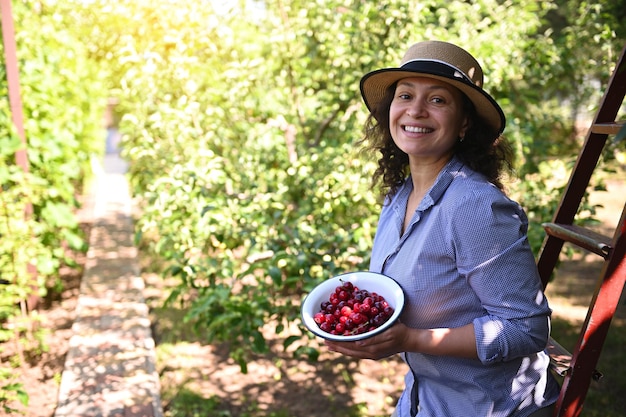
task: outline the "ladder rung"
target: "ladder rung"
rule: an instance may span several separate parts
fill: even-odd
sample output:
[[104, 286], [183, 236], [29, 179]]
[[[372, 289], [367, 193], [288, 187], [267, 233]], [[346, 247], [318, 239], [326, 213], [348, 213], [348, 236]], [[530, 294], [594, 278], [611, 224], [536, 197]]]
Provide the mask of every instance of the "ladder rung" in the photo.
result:
[[550, 336], [546, 349], [550, 357], [550, 363], [552, 368], [557, 374], [561, 376], [565, 376], [569, 371], [571, 367], [572, 354], [568, 351], [551, 337]]
[[599, 134], [607, 134], [612, 135], [617, 134], [622, 127], [623, 127], [626, 122], [624, 121], [615, 121], [617, 122], [602, 123], [598, 123], [592, 124], [591, 128], [591, 132]]
[[588, 250], [606, 259], [610, 256], [612, 249], [611, 239], [603, 235], [582, 227], [574, 225], [550, 223], [541, 224], [548, 235], [558, 238], [564, 241], [572, 243], [580, 247]]
[[[558, 375], [563, 377], [570, 372], [572, 359], [572, 354], [555, 340], [550, 336], [546, 349], [550, 357], [550, 363], [551, 367]], [[599, 381], [603, 376], [603, 374], [597, 370], [594, 370], [592, 376], [595, 381]]]

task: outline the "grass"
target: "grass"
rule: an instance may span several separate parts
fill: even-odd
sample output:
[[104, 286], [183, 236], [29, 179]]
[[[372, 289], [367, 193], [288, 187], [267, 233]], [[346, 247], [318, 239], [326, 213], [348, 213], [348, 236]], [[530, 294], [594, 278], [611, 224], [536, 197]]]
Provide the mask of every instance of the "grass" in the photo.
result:
[[287, 411], [271, 412], [267, 415], [259, 409], [258, 405], [253, 402], [249, 404], [247, 409], [242, 412], [238, 412], [235, 414], [229, 410], [227, 405], [223, 403], [222, 399], [215, 395], [207, 397], [186, 388], [183, 388], [176, 391], [175, 396], [169, 399], [167, 406], [164, 410], [164, 415], [170, 417], [204, 417], [208, 416], [217, 417], [251, 417], [263, 415], [269, 417], [291, 417]]

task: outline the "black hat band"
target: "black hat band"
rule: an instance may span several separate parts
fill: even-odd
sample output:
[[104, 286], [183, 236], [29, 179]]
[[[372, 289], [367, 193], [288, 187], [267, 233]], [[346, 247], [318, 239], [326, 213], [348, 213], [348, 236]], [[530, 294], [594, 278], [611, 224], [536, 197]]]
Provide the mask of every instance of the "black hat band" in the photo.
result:
[[430, 60], [413, 60], [402, 65], [400, 69], [413, 72], [424, 73], [441, 76], [451, 79], [456, 80], [475, 87], [474, 82], [464, 73], [460, 70], [446, 63]]

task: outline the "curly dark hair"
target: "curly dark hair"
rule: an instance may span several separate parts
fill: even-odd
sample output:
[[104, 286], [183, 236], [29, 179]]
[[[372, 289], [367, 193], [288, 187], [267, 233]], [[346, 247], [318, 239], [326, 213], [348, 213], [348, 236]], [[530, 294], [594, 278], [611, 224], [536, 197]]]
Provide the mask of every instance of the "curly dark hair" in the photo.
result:
[[[469, 115], [470, 124], [463, 141], [457, 141], [454, 153], [458, 158], [472, 169], [486, 176], [486, 178], [500, 189], [505, 190], [502, 183], [503, 173], [513, 171], [514, 153], [509, 142], [479, 117], [471, 101], [463, 93], [464, 103], [464, 109]], [[396, 87], [397, 82], [388, 88], [384, 97], [377, 107], [373, 108], [365, 123], [365, 135], [361, 142], [365, 143], [365, 151], [373, 151], [381, 153], [373, 178], [374, 185], [380, 185], [382, 196], [393, 196], [404, 181], [409, 172], [409, 160], [408, 155], [398, 148], [392, 138], [389, 126], [389, 111]]]

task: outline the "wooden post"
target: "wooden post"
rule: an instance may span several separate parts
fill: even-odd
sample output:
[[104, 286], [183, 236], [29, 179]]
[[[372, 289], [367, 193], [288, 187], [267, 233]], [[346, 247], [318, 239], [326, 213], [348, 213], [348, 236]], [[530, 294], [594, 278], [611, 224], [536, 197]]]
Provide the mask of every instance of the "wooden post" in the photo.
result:
[[[17, 151], [15, 156], [16, 164], [22, 168], [25, 173], [29, 172], [29, 164], [27, 152], [27, 144], [24, 127], [23, 118], [23, 113], [20, 89], [17, 55], [17, 51], [13, 18], [11, 6], [11, 0], [0, 0], [0, 10], [2, 26], [2, 33], [7, 77], [9, 101], [12, 120], [14, 124], [18, 135], [21, 140], [23, 147]], [[29, 309], [33, 310], [40, 299], [35, 292], [27, 301], [27, 305]], [[26, 271], [33, 276], [34, 288], [38, 288], [36, 281], [36, 269], [30, 263]], [[29, 202], [25, 207], [24, 214], [27, 220], [32, 214], [32, 206]]]
[[2, 18], [2, 31], [5, 57], [9, 98], [12, 120], [16, 128], [18, 135], [24, 145], [24, 148], [16, 152], [16, 162], [25, 172], [29, 172], [29, 165], [26, 150], [26, 143], [23, 119], [23, 115], [19, 81], [19, 75], [17, 61], [16, 45], [14, 31], [14, 27], [10, 0], [0, 0], [0, 11]]

